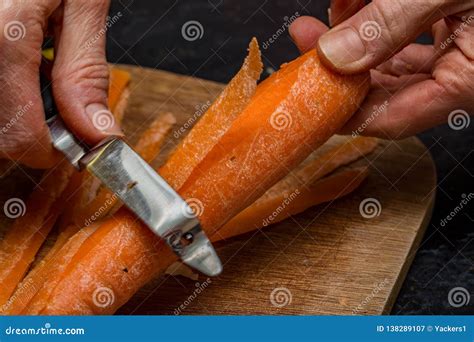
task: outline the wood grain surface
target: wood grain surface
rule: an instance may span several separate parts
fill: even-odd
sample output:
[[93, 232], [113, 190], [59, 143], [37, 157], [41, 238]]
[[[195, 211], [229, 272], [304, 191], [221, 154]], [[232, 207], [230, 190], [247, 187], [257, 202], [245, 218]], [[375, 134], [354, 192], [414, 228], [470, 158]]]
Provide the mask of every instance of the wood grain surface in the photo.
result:
[[[436, 182], [434, 166], [427, 149], [415, 138], [395, 142], [383, 141], [375, 152], [356, 163], [371, 165], [371, 172], [368, 178], [356, 192], [336, 201], [315, 207], [273, 226], [219, 243], [216, 247], [225, 267], [222, 276], [211, 279], [201, 275], [198, 280], [166, 275], [155, 280], [139, 291], [118, 313], [123, 314], [347, 314], [376, 314], [389, 313], [424, 232], [433, 206]], [[133, 143], [141, 131], [161, 112], [170, 111], [177, 117], [177, 124], [160, 157], [153, 164], [158, 166], [167, 154], [186, 133], [222, 88], [221, 84], [166, 72], [129, 66], [120, 66], [132, 73], [130, 102], [125, 114], [124, 131]], [[0, 180], [0, 200], [25, 196], [37, 174], [14, 168]], [[361, 215], [360, 205], [364, 200], [380, 204], [379, 214], [371, 218]], [[328, 144], [334, 144], [345, 138], [336, 136]], [[2, 217], [2, 227], [10, 222]]]

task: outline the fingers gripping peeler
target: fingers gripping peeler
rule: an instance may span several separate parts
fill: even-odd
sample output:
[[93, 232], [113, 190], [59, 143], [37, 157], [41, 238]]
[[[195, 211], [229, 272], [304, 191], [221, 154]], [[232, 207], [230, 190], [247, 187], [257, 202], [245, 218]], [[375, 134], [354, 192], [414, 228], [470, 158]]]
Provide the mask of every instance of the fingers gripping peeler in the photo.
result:
[[108, 188], [116, 194], [131, 211], [157, 235], [163, 239], [185, 264], [209, 276], [217, 276], [222, 270], [222, 265], [210, 241], [201, 227], [199, 221], [186, 201], [150, 166], [120, 137], [110, 137], [101, 142], [97, 146], [89, 148], [69, 131], [57, 112], [53, 99], [49, 82], [42, 79], [42, 93], [47, 121], [54, 147], [63, 153], [73, 166], [80, 170], [86, 169], [96, 177]]

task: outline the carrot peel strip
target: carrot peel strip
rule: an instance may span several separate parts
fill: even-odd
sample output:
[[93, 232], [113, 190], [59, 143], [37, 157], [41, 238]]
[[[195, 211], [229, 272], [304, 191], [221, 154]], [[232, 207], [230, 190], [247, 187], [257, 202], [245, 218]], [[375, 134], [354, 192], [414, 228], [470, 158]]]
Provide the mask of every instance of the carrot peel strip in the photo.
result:
[[185, 181], [193, 169], [204, 157], [207, 153], [217, 142], [220, 137], [225, 133], [237, 116], [244, 108], [248, 103], [255, 92], [257, 85], [263, 66], [257, 41], [253, 38], [248, 48], [249, 53], [244, 62], [240, 70], [233, 78], [214, 102], [185, 138], [180, 143], [174, 152], [168, 159], [166, 163], [159, 171], [160, 175], [165, 178], [173, 188], [178, 189]]
[[241, 212], [222, 227], [211, 237], [212, 241], [226, 239], [258, 229], [262, 228], [281, 221], [291, 216], [302, 212], [309, 208], [322, 203], [334, 200], [346, 195], [355, 190], [368, 175], [368, 167], [350, 169], [341, 171], [322, 179], [311, 185], [289, 189], [285, 192], [277, 195], [267, 197], [263, 200], [258, 201]]
[[131, 79], [130, 74], [126, 71], [122, 70], [118, 68], [112, 67], [110, 69], [110, 73], [108, 95], [108, 101], [109, 107], [112, 112], [115, 112], [117, 106], [123, 94]]

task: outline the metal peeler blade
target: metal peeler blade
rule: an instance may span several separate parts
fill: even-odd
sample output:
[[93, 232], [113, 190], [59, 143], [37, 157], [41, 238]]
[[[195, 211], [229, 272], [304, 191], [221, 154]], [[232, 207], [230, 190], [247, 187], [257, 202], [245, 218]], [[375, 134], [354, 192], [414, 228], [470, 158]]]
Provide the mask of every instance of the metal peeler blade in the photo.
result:
[[201, 228], [199, 221], [185, 201], [124, 141], [116, 137], [106, 140], [90, 150], [79, 142], [67, 128], [57, 115], [47, 121], [49, 126], [54, 146], [59, 150], [63, 152], [66, 157], [76, 168], [81, 169], [85, 168], [99, 179], [111, 190], [156, 234], [162, 238], [181, 259], [187, 265], [209, 276], [216, 276], [222, 272], [222, 264], [209, 239]]

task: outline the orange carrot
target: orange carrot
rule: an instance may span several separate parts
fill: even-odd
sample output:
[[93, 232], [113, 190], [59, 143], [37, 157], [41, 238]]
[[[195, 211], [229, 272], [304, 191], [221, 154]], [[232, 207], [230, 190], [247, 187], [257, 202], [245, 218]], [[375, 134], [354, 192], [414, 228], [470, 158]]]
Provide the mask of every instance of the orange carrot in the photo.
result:
[[273, 74], [259, 86], [254, 97], [228, 130], [200, 163], [196, 167], [179, 191], [183, 198], [199, 200], [202, 214], [200, 218], [201, 224], [212, 232], [258, 198], [269, 188], [333, 135], [348, 119], [356, 110], [368, 91], [368, 75], [348, 76], [336, 75], [324, 67], [320, 62], [315, 50], [311, 50]]
[[[136, 291], [137, 284], [144, 285], [157, 270], [164, 268], [176, 258], [168, 248], [160, 248], [161, 242], [150, 230], [144, 228], [128, 210], [122, 209], [112, 218], [106, 219], [96, 231], [86, 239], [80, 248], [62, 270], [46, 280], [33, 299], [22, 312], [22, 314], [92, 314], [106, 314], [114, 311], [128, 300], [128, 293]], [[94, 293], [103, 290], [112, 294], [113, 301], [103, 306], [94, 305]], [[81, 272], [77, 269], [94, 263], [94, 268], [88, 267]], [[113, 245], [117, 247], [112, 254], [110, 248], [103, 248], [108, 245]], [[69, 289], [73, 289], [78, 296], [75, 300]], [[110, 282], [119, 284], [123, 287], [113, 287]], [[62, 289], [67, 289], [68, 293], [61, 294]], [[160, 256], [150, 257], [156, 253], [160, 252]], [[111, 279], [103, 279], [103, 273], [107, 273], [106, 277]], [[87, 279], [87, 281], [79, 281], [79, 279]], [[74, 286], [71, 281], [77, 281]], [[131, 243], [130, 249], [127, 244]]]
[[253, 38], [248, 49], [249, 53], [240, 70], [189, 133], [180, 143], [174, 152], [168, 159], [166, 164], [160, 169], [160, 173], [168, 182], [173, 188], [180, 188], [191, 172], [194, 167], [198, 164], [226, 131], [240, 112], [244, 109], [254, 94], [256, 89], [256, 85], [261, 73], [263, 67], [257, 41]]
[[[146, 229], [142, 227], [132, 214], [122, 211], [114, 217], [117, 221], [109, 219], [101, 226], [98, 232], [85, 242], [73, 260], [69, 260], [64, 273], [48, 277], [48, 281], [22, 314], [111, 314], [128, 300], [128, 293], [135, 291], [149, 281], [151, 273], [156, 276], [163, 272], [177, 259], [174, 254]], [[320, 180], [307, 188], [303, 188], [296, 199], [283, 209], [270, 223], [276, 223], [291, 215], [297, 214], [314, 205], [341, 197], [349, 193], [359, 186], [367, 174], [367, 168], [359, 168], [345, 170]], [[211, 238], [215, 241], [226, 239], [261, 227], [285, 200], [286, 196], [282, 195], [260, 203], [259, 207], [250, 207], [228, 223]], [[101, 289], [110, 293], [114, 300], [104, 307], [100, 306], [93, 302], [94, 294]], [[76, 285], [77, 293], [91, 293], [91, 298], [74, 296], [64, 292], [73, 287], [80, 277], [89, 278], [89, 282]], [[107, 275], [116, 279], [104, 279], [104, 274], [100, 271], [101, 267], [122, 271], [114, 275], [114, 271]], [[116, 244], [122, 247], [111, 255], [107, 245]], [[95, 268], [81, 268], [91, 263], [97, 263]], [[116, 287], [111, 286], [111, 283], [121, 285]], [[20, 312], [9, 311], [11, 314]]]
[[[3, 239], [0, 243], [0, 305], [5, 304], [17, 285], [22, 279], [35, 257], [35, 256], [55, 222], [64, 205], [74, 188], [74, 184], [67, 185], [74, 168], [66, 162], [61, 162], [52, 170], [47, 170], [45, 175], [35, 190], [33, 191], [21, 210], [25, 214], [16, 219]], [[24, 202], [18, 202], [21, 208]]]
[[368, 175], [368, 167], [358, 168], [343, 170], [320, 180], [308, 186], [303, 186], [288, 190], [278, 195], [270, 196], [256, 202], [241, 212], [222, 227], [210, 238], [214, 241], [225, 239], [249, 232], [282, 221], [290, 216], [298, 214], [315, 205], [334, 200], [344, 196], [355, 190]]
[[[210, 235], [232, 217], [259, 197], [270, 187], [304, 159], [311, 151], [319, 146], [340, 128], [354, 112], [367, 93], [368, 87], [368, 75], [350, 76], [337, 75], [324, 68], [313, 50], [285, 66], [261, 84], [249, 103], [233, 122], [231, 126], [192, 171], [178, 192], [186, 199], [194, 199], [202, 203], [204, 209], [200, 217], [203, 228]], [[138, 288], [148, 281], [173, 259], [170, 253], [156, 237], [126, 210], [122, 210], [106, 221], [86, 240], [62, 274], [61, 279], [51, 291], [46, 282], [31, 304], [36, 306], [30, 313], [54, 314], [111, 313], [128, 300]], [[114, 301], [107, 306], [97, 306], [91, 299], [97, 289], [107, 287], [114, 295]]]

